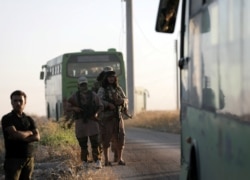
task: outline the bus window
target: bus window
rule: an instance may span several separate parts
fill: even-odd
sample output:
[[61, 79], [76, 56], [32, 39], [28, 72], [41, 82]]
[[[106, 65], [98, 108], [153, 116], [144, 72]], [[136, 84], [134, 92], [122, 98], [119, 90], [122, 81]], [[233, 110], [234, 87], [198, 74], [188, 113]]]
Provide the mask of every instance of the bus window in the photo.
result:
[[67, 65], [67, 73], [69, 77], [78, 77], [82, 75], [84, 75], [88, 77], [97, 77], [99, 73], [103, 70], [103, 67], [110, 66], [112, 67], [117, 74], [120, 74], [121, 72], [121, 66], [119, 62], [98, 62], [94, 61], [96, 62], [76, 62], [78, 63], [73, 62], [69, 62]]
[[46, 70], [46, 75], [45, 80], [50, 79], [50, 78], [52, 75], [52, 74], [49, 67], [47, 67]]

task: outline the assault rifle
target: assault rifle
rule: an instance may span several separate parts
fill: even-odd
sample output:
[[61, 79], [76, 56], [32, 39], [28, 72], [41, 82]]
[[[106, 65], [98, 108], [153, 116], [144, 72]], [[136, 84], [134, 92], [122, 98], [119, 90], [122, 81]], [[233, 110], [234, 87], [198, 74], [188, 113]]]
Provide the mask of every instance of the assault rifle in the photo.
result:
[[115, 115], [118, 120], [118, 138], [119, 140], [120, 128], [120, 121], [122, 118], [122, 113], [127, 116], [127, 117], [131, 119], [132, 117], [132, 116], [128, 114], [128, 109], [126, 105], [126, 102], [123, 101], [123, 102], [120, 101], [124, 99], [118, 97], [117, 93], [112, 93], [112, 98], [113, 98], [112, 102], [115, 106]]
[[[84, 123], [86, 123], [88, 119], [91, 119], [97, 122], [100, 126], [104, 126], [101, 120], [100, 120], [95, 117], [94, 116], [97, 110], [97, 107], [95, 103], [93, 103], [93, 93], [90, 89], [87, 93], [87, 104], [82, 105], [80, 98], [80, 94], [79, 90], [77, 93], [77, 97], [78, 103], [81, 109], [82, 109], [82, 113], [80, 114], [83, 119]], [[78, 113], [77, 115], [79, 115]]]
[[120, 119], [122, 116], [122, 114], [126, 116], [128, 118], [132, 119], [132, 114], [131, 116], [128, 112], [128, 109], [127, 104], [128, 106], [127, 102], [122, 102], [122, 103], [118, 101], [122, 98], [119, 98], [117, 94], [112, 94], [113, 98], [113, 103], [116, 107], [118, 106], [119, 108], [118, 107], [117, 111], [119, 110], [119, 117], [117, 113], [117, 115]]

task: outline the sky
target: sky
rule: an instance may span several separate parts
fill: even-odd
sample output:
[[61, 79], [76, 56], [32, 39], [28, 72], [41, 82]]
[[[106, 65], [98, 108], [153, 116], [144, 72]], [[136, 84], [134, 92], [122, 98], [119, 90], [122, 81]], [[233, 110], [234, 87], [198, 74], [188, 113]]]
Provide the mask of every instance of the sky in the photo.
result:
[[[115, 48], [123, 53], [126, 59], [126, 5], [124, 0], [45, 0], [41, 1], [27, 0], [0, 0], [0, 22], [1, 26], [0, 31], [0, 80], [1, 84], [0, 97], [0, 117], [12, 110], [10, 99], [10, 94], [15, 90], [19, 89], [24, 91], [27, 95], [27, 103], [25, 109], [25, 113], [41, 116], [45, 115], [45, 100], [44, 81], [39, 79], [41, 68], [47, 61], [64, 53], [71, 52], [77, 52], [83, 49], [106, 50], [110, 48]], [[174, 43], [177, 36], [158, 33], [155, 30], [155, 24], [159, 0], [132, 0], [133, 15], [134, 71], [134, 87], [142, 87], [148, 90], [149, 94], [147, 101], [147, 110], [176, 110], [176, 57], [174, 47]]]

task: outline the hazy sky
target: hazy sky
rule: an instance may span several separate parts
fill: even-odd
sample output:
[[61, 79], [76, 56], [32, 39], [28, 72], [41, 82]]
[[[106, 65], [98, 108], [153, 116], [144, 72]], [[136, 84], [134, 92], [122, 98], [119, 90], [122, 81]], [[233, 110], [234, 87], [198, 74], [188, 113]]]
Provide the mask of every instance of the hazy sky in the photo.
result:
[[[126, 35], [125, 2], [120, 0], [45, 0], [41, 1], [29, 0], [0, 0], [0, 21], [1, 25], [0, 32], [0, 80], [1, 84], [0, 97], [0, 117], [11, 110], [10, 97], [10, 93], [17, 89], [25, 91], [28, 97], [25, 112], [38, 115], [45, 115], [45, 105], [44, 82], [38, 78], [42, 67], [48, 60], [67, 52], [76, 52], [83, 49], [106, 50], [109, 48], [115, 48], [123, 53], [126, 59]], [[176, 108], [176, 63], [174, 51], [174, 45], [175, 35], [168, 35], [155, 32], [155, 23], [159, 0], [133, 0], [134, 63], [135, 87], [142, 87], [148, 90], [150, 95], [147, 102], [148, 110], [171, 110]]]

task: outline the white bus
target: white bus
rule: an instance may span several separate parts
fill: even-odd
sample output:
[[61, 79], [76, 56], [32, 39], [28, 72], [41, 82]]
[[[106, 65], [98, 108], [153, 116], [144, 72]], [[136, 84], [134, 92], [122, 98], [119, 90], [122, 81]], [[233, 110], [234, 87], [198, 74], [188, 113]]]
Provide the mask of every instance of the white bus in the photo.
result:
[[[249, 141], [250, 133], [250, 38], [250, 0], [161, 0], [159, 6], [156, 27], [156, 31], [166, 33], [171, 33], [176, 32], [180, 33], [179, 42], [179, 48], [180, 90], [181, 111], [180, 116], [181, 126], [181, 169], [180, 180], [245, 180], [250, 179], [250, 145]], [[181, 17], [180, 24], [177, 24], [177, 14]]]

